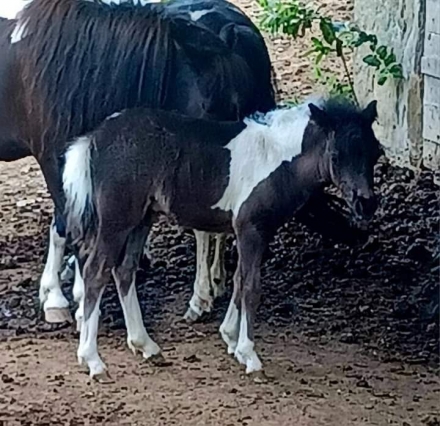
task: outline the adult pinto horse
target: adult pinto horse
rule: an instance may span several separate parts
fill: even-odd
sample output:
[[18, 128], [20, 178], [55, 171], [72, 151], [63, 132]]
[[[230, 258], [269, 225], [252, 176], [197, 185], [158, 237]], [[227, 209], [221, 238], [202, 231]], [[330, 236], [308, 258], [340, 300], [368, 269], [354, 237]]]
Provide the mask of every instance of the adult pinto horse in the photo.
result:
[[[126, 2], [70, 0], [34, 0], [22, 13], [18, 22], [2, 21], [0, 46], [3, 58], [0, 62], [0, 160], [11, 161], [31, 154], [37, 157], [55, 204], [56, 218], [51, 227], [49, 254], [40, 288], [40, 300], [43, 304], [47, 320], [60, 322], [69, 317], [68, 303], [61, 291], [59, 276], [65, 245], [63, 218], [64, 198], [60, 184], [60, 155], [67, 140], [94, 128], [108, 116], [122, 109], [139, 106], [176, 110], [191, 116], [228, 120], [238, 119], [253, 111], [266, 111], [274, 107], [274, 93], [271, 83], [271, 65], [263, 39], [254, 25], [238, 8], [224, 1], [204, 0], [196, 2], [178, 1], [163, 4], [144, 4], [135, 0]], [[196, 292], [191, 303], [190, 316], [199, 315], [207, 308], [199, 295], [210, 287], [204, 281], [209, 275], [197, 274], [195, 285]], [[209, 235], [198, 232], [199, 264], [207, 263]], [[209, 270], [205, 264], [198, 272]], [[81, 288], [76, 298], [81, 299]]]

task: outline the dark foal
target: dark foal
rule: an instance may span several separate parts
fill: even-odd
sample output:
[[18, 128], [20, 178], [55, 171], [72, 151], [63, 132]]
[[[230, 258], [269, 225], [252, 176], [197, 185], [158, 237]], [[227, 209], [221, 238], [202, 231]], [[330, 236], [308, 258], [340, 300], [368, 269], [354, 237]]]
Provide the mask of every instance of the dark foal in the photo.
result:
[[159, 353], [159, 348], [148, 335], [144, 327], [134, 284], [135, 273], [141, 252], [153, 221], [158, 214], [172, 215], [181, 226], [216, 233], [235, 233], [237, 240], [238, 264], [234, 278], [234, 290], [228, 311], [220, 329], [229, 351], [245, 366], [248, 373], [260, 370], [262, 365], [254, 349], [254, 321], [260, 295], [260, 268], [265, 248], [279, 227], [296, 213], [319, 188], [332, 183], [339, 188], [352, 210], [353, 217], [358, 221], [369, 221], [377, 208], [373, 188], [373, 170], [380, 152], [372, 127], [377, 114], [375, 101], [362, 111], [344, 101], [328, 100], [293, 108], [276, 110], [265, 115], [263, 124], [250, 118], [242, 122], [222, 123], [190, 118], [167, 112], [142, 109], [128, 110], [106, 122], [96, 131], [72, 141], [66, 152], [63, 182], [66, 199], [67, 228], [80, 256], [85, 284], [84, 318], [78, 352], [79, 360], [87, 363], [92, 377], [104, 374], [106, 368], [97, 351], [98, 314], [101, 295], [112, 274], [117, 286], [128, 332], [128, 344], [134, 351], [139, 350], [147, 357]]

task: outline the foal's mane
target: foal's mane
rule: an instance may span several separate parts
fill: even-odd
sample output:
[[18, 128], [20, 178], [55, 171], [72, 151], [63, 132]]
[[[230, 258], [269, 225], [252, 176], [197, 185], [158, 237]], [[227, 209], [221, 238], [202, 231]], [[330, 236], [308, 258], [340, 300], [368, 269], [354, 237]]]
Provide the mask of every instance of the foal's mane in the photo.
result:
[[[144, 106], [160, 108], [164, 102], [171, 72], [176, 71], [175, 60], [176, 44], [190, 51], [192, 46], [201, 45], [201, 35], [195, 30], [196, 24], [168, 14], [163, 4], [147, 4], [143, 6], [132, 0], [117, 6], [104, 4], [101, 0], [90, 1], [80, 0], [33, 0], [21, 13], [20, 22], [26, 26], [26, 37], [20, 41], [20, 48], [26, 107], [29, 114], [36, 114], [39, 128], [31, 137], [42, 138], [42, 145], [33, 150], [40, 154], [49, 149], [47, 144], [54, 143], [60, 151], [68, 139], [91, 131], [108, 116], [123, 109]], [[195, 54], [221, 57], [227, 47], [221, 40], [209, 33], [210, 39], [205, 50]], [[31, 140], [31, 144], [41, 142]]]
[[337, 129], [340, 127], [345, 126], [349, 123], [358, 124], [361, 122], [365, 121], [365, 120], [362, 114], [362, 110], [359, 106], [349, 99], [341, 96], [337, 96], [335, 97], [331, 97], [325, 100], [323, 104], [323, 108], [327, 114], [334, 128]]

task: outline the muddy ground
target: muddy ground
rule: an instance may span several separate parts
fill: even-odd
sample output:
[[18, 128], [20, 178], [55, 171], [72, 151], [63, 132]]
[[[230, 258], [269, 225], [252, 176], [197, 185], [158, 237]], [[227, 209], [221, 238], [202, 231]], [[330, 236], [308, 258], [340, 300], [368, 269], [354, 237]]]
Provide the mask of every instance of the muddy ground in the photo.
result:
[[[154, 366], [132, 355], [126, 347], [122, 315], [114, 288], [108, 288], [102, 308], [101, 354], [108, 365], [115, 383], [102, 385], [90, 381], [84, 369], [76, 364], [77, 335], [70, 326], [49, 326], [42, 321], [37, 299], [38, 278], [42, 270], [51, 206], [38, 168], [32, 159], [0, 165], [0, 425], [207, 425], [299, 425], [416, 425], [439, 426], [440, 382], [438, 376], [439, 324], [438, 315], [439, 243], [438, 190], [429, 171], [418, 175], [392, 167], [383, 160], [377, 168], [376, 182], [381, 204], [367, 243], [352, 248], [324, 240], [293, 221], [281, 229], [270, 249], [263, 271], [263, 298], [258, 317], [257, 342], [268, 376], [265, 380], [246, 377], [241, 367], [228, 357], [217, 331], [226, 308], [230, 292], [217, 304], [212, 315], [199, 324], [189, 325], [181, 320], [189, 299], [195, 266], [193, 237], [168, 224], [155, 227], [153, 243], [154, 260], [150, 268], [139, 272], [139, 292], [147, 328], [164, 350], [167, 365]], [[279, 38], [268, 39], [282, 97], [311, 93], [312, 81], [306, 59], [298, 59], [306, 46]], [[339, 0], [328, 0], [326, 9], [343, 20], [351, 15], [350, 6]], [[235, 253], [231, 243], [226, 263], [230, 279], [234, 269]], [[250, 13], [255, 13], [254, 1], [236, 1]], [[65, 289], [70, 298], [71, 285], [66, 283]]]

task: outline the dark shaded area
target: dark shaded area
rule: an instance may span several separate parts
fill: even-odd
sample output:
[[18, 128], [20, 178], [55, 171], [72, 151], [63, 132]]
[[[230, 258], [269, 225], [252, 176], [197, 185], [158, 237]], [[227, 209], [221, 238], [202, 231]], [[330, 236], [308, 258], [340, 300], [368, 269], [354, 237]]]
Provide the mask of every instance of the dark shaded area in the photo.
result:
[[[433, 184], [433, 172], [423, 171], [416, 177], [413, 172], [392, 167], [384, 160], [377, 166], [376, 183], [381, 205], [371, 226], [368, 239], [364, 236], [346, 234], [350, 244], [334, 243], [331, 238], [323, 238], [293, 221], [283, 227], [270, 247], [263, 273], [263, 298], [258, 317], [260, 323], [266, 323], [293, 336], [298, 333], [321, 343], [336, 340], [346, 343], [359, 343], [373, 356], [378, 356], [384, 361], [403, 361], [415, 364], [437, 364], [439, 360], [439, 242], [439, 188]], [[138, 289], [147, 326], [155, 329], [155, 334], [169, 333], [169, 321], [179, 320], [185, 311], [190, 296], [195, 267], [194, 242], [190, 232], [182, 232], [170, 225], [165, 224], [160, 228], [155, 226], [152, 250], [154, 258], [150, 269], [140, 271]], [[45, 324], [39, 316], [37, 293], [38, 275], [34, 272], [31, 278], [19, 278], [27, 275], [17, 271], [35, 266], [35, 260], [43, 252], [45, 236], [35, 240], [23, 238], [13, 239], [0, 235], [0, 277], [17, 277], [17, 282], [0, 278], [0, 335], [21, 334], [36, 331], [52, 331], [63, 327], [55, 327]], [[115, 289], [109, 285], [103, 304], [103, 319], [106, 329], [122, 329], [124, 325]], [[207, 333], [215, 332], [225, 312], [230, 292], [217, 305], [212, 315], [204, 320]], [[230, 242], [227, 257], [227, 266], [230, 284], [235, 264], [235, 250]], [[315, 211], [315, 215], [330, 218], [328, 210]], [[333, 223], [331, 233], [339, 228]], [[72, 329], [64, 327], [66, 333]], [[70, 284], [65, 289], [70, 292]]]

